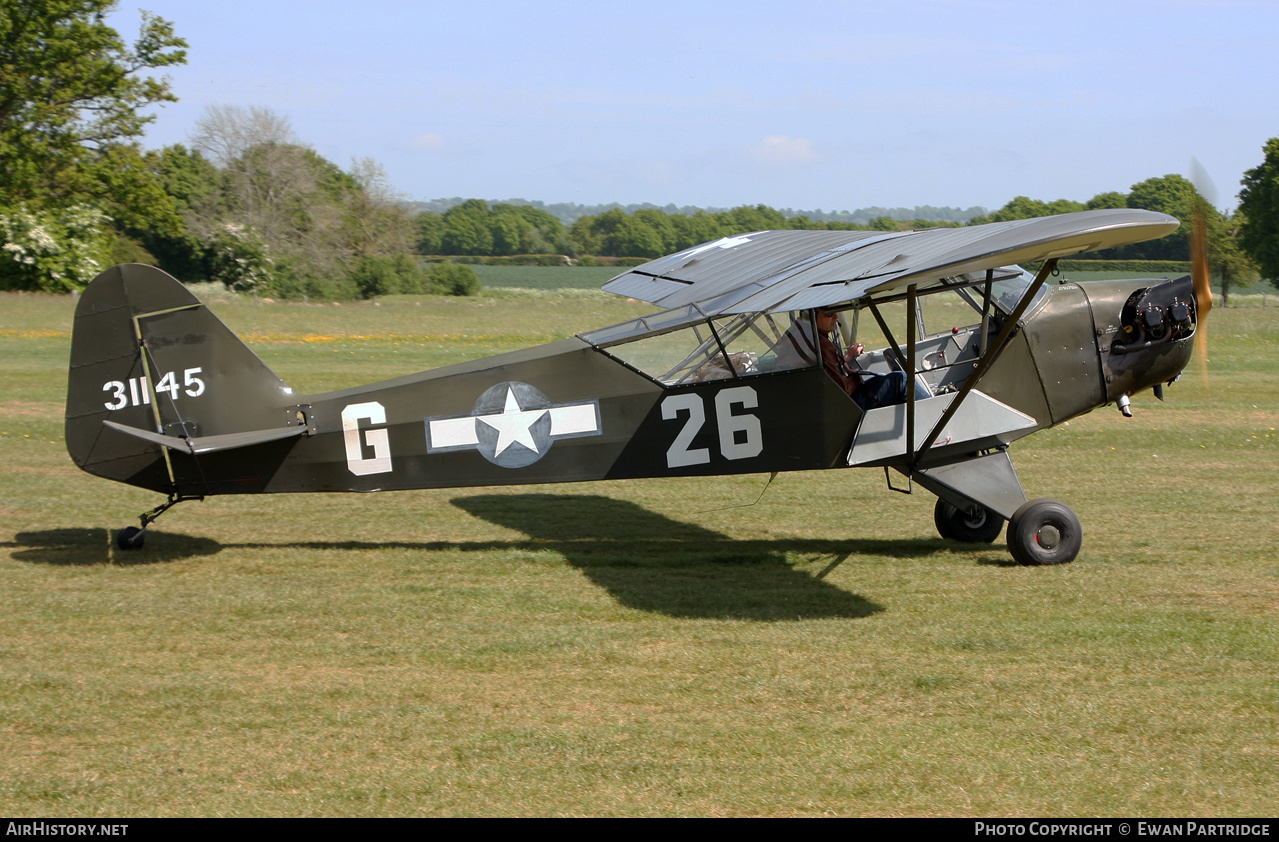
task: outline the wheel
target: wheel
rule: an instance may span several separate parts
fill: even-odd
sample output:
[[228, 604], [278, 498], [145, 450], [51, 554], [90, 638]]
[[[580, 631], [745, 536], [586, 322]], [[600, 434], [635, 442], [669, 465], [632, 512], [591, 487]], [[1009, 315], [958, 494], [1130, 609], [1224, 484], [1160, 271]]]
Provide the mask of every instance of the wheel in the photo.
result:
[[934, 517], [935, 526], [941, 537], [970, 543], [991, 543], [998, 537], [1003, 528], [1004, 520], [1001, 516], [981, 506], [974, 517], [939, 498], [935, 506]]
[[1014, 559], [1022, 565], [1052, 565], [1068, 563], [1076, 558], [1082, 544], [1082, 528], [1079, 519], [1067, 505], [1056, 499], [1042, 498], [1024, 503], [1013, 515], [1009, 522], [1007, 534], [1008, 547]]
[[145, 533], [143, 529], [134, 526], [130, 526], [120, 530], [117, 536], [117, 544], [120, 549], [125, 551], [136, 550], [140, 550], [143, 546], [145, 538]]

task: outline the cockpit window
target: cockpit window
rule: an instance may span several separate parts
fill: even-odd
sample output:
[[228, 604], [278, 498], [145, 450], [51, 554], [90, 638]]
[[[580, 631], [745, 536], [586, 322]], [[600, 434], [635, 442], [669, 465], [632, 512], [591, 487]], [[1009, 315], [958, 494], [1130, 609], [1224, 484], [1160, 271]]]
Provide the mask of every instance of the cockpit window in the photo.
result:
[[[992, 284], [992, 297], [997, 305], [1006, 313], [1010, 313], [1016, 308], [1025, 292], [1034, 280], [1034, 275], [1019, 267], [1008, 267], [1016, 271], [1016, 275], [1006, 275], [1002, 276], [997, 272], [996, 277]], [[1046, 287], [1041, 286], [1026, 311], [1027, 315], [1036, 308], [1047, 293]]]
[[[996, 306], [1005, 313], [1010, 313], [1015, 309], [1024, 293], [1034, 280], [1035, 275], [1017, 266], [1006, 266], [994, 270], [992, 280], [992, 298]], [[947, 280], [947, 284], [962, 287], [964, 296], [969, 299], [973, 306], [980, 312], [986, 273], [982, 271], [963, 274]], [[1046, 289], [1041, 286], [1025, 312], [1029, 313], [1039, 306], [1046, 294]]]
[[[982, 295], [980, 290], [954, 289], [921, 296], [919, 300], [920, 316], [923, 327], [923, 335], [928, 336], [951, 332], [981, 324], [981, 307]], [[970, 293], [976, 292], [975, 296]]]
[[656, 335], [649, 334], [630, 341], [616, 342], [600, 349], [665, 385], [673, 385], [736, 378], [813, 366], [821, 359], [814, 328], [806, 313], [751, 313], [720, 317]]

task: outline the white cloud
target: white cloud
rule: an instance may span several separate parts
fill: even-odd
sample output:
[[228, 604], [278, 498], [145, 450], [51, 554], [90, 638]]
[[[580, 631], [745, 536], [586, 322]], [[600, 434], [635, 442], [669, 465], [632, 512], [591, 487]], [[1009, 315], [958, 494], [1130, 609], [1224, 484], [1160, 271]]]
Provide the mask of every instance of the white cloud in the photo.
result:
[[811, 140], [803, 137], [791, 137], [783, 135], [768, 135], [758, 144], [750, 148], [749, 156], [760, 163], [775, 165], [793, 165], [805, 163], [814, 160], [818, 157]]
[[409, 148], [419, 150], [435, 150], [444, 148], [446, 144], [443, 134], [433, 132], [416, 135], [408, 144]]

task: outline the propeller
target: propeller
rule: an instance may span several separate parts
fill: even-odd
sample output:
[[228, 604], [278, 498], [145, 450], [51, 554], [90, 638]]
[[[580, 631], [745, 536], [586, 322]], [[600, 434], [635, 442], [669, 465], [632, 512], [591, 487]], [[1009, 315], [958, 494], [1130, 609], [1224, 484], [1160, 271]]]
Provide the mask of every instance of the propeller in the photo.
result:
[[1191, 272], [1197, 306], [1195, 348], [1201, 382], [1207, 384], [1208, 338], [1206, 318], [1213, 305], [1213, 298], [1210, 286], [1210, 270], [1208, 260], [1207, 209], [1215, 198], [1215, 187], [1202, 166], [1196, 159], [1191, 158], [1191, 178], [1199, 195], [1195, 199], [1191, 216], [1190, 246]]

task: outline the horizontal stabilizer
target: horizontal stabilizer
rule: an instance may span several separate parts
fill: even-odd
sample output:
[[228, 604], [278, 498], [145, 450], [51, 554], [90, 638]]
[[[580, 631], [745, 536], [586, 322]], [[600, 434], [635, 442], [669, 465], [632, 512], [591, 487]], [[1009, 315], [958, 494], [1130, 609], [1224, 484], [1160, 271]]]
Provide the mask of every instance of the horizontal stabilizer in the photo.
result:
[[242, 432], [202, 437], [185, 438], [166, 435], [128, 426], [110, 420], [102, 422], [105, 426], [146, 441], [186, 453], [201, 454], [235, 449], [283, 439], [308, 433], [308, 427], [304, 425], [292, 426], [265, 430]]

